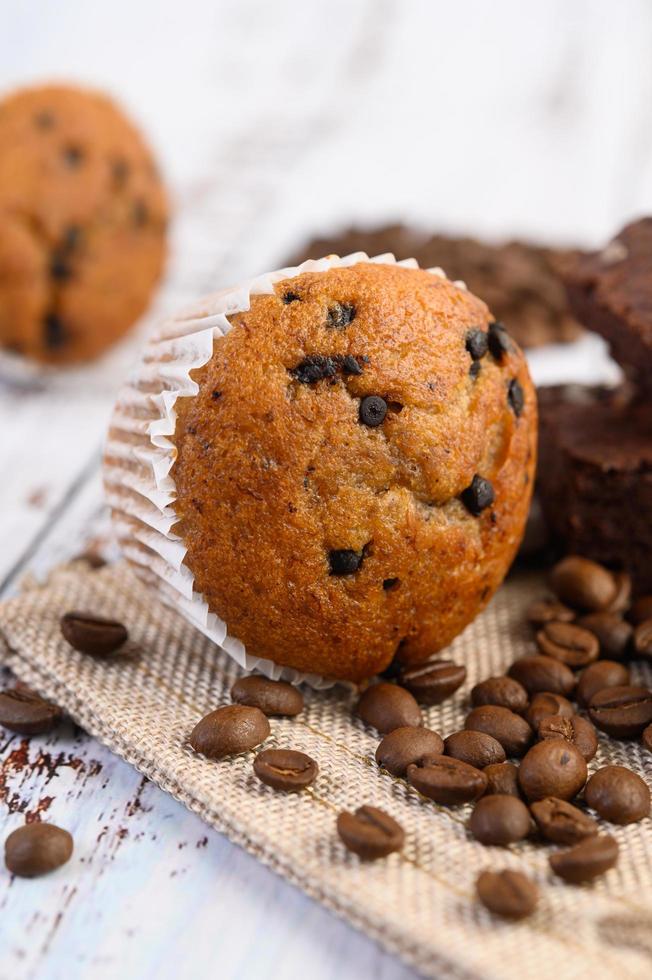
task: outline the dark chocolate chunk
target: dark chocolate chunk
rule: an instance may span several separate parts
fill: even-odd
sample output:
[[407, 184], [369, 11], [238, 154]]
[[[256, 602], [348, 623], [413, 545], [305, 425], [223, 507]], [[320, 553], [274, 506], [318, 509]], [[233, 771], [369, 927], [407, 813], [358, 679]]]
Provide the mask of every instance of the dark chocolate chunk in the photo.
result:
[[48, 348], [53, 349], [61, 348], [66, 340], [65, 328], [59, 316], [55, 313], [48, 313], [45, 317], [43, 322], [45, 343]]
[[327, 319], [327, 326], [330, 328], [343, 329], [351, 323], [357, 313], [354, 304], [345, 303], [343, 304], [337, 303], [328, 308]]
[[471, 363], [469, 370], [469, 374], [474, 380], [479, 376], [482, 366], [480, 361], [476, 360]]
[[509, 353], [511, 349], [511, 342], [506, 329], [502, 323], [495, 321], [489, 325], [488, 342], [489, 350], [496, 360], [500, 361], [506, 353]]
[[471, 485], [461, 493], [460, 498], [462, 502], [469, 512], [477, 517], [482, 511], [493, 503], [495, 499], [495, 493], [492, 484], [487, 480], [476, 474], [473, 478]]
[[389, 578], [383, 580], [383, 589], [386, 591], [394, 588], [399, 582], [399, 577], [393, 577]]
[[290, 370], [290, 374], [299, 382], [305, 384], [310, 384], [317, 381], [335, 376], [337, 372], [337, 364], [334, 358], [322, 355], [309, 355], [294, 368]]
[[354, 356], [350, 355], [345, 355], [342, 360], [341, 365], [342, 372], [347, 375], [358, 375], [362, 374], [362, 368]]
[[294, 302], [300, 301], [300, 296], [294, 292], [289, 290], [282, 295], [282, 301], [286, 306]]
[[329, 551], [329, 558], [330, 574], [338, 576], [351, 574], [357, 571], [361, 566], [363, 560], [364, 554], [363, 550], [358, 551], [351, 549], [337, 549]]
[[508, 403], [514, 412], [517, 418], [522, 414], [525, 399], [522, 387], [517, 379], [513, 379], [509, 384], [508, 389]]
[[387, 411], [387, 403], [382, 397], [375, 395], [364, 397], [360, 404], [359, 415], [360, 421], [365, 425], [369, 427], [376, 427], [382, 424], [385, 418]]
[[64, 281], [71, 277], [72, 271], [70, 264], [64, 254], [59, 251], [55, 251], [51, 258], [49, 271], [51, 278], [60, 281]]
[[488, 350], [488, 336], [486, 332], [480, 329], [472, 329], [467, 332], [465, 342], [466, 349], [469, 353], [475, 362], [485, 356]]

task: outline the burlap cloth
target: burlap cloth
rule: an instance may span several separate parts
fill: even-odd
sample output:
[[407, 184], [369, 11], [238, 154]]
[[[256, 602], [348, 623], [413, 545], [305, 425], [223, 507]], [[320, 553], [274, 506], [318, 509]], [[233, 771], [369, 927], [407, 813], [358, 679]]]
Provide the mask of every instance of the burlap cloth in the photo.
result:
[[[470, 839], [464, 826], [470, 808], [444, 808], [423, 799], [403, 781], [377, 769], [373, 756], [379, 738], [349, 713], [354, 694], [340, 687], [323, 693], [306, 690], [306, 710], [297, 720], [274, 719], [268, 745], [304, 750], [318, 761], [321, 770], [315, 785], [300, 794], [281, 795], [261, 784], [252, 772], [252, 752], [217, 764], [195, 755], [185, 742], [194, 723], [211, 709], [229, 702], [229, 690], [240, 669], [176, 613], [159, 603], [123, 563], [91, 573], [76, 566], [57, 570], [46, 587], [30, 590], [0, 606], [0, 628], [7, 646], [2, 656], [17, 675], [60, 704], [84, 728], [208, 822], [320, 902], [428, 976], [463, 978], [650, 978], [652, 974], [652, 823], [649, 819], [626, 828], [609, 828], [622, 845], [619, 866], [591, 887], [571, 887], [553, 879], [546, 863], [551, 848], [526, 842], [510, 849], [486, 848]], [[486, 611], [450, 648], [453, 659], [466, 662], [470, 673], [465, 689], [443, 706], [427, 710], [427, 724], [445, 734], [462, 726], [470, 686], [482, 677], [502, 672], [515, 657], [531, 650], [532, 640], [522, 621], [525, 604], [542, 589], [534, 577], [520, 577], [505, 585]], [[408, 834], [403, 852], [367, 865], [345, 851], [334, 830], [337, 812], [367, 802], [384, 808], [402, 823]], [[497, 921], [474, 900], [474, 882], [480, 870], [491, 865], [523, 869], [539, 882], [543, 896], [536, 914], [518, 925]], [[61, 638], [58, 623], [62, 611], [83, 608], [118, 617], [129, 625], [130, 654], [104, 663], [76, 653]], [[607, 762], [625, 763], [652, 780], [652, 758], [638, 744], [603, 740], [591, 770]], [[650, 684], [652, 672], [647, 666], [634, 674]]]

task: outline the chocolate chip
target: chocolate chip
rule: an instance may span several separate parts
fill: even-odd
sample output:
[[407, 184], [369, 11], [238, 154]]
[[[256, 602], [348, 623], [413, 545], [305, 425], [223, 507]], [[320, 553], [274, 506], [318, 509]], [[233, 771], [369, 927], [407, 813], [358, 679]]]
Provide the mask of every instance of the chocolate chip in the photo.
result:
[[342, 358], [341, 365], [342, 372], [347, 375], [362, 375], [362, 368], [356, 359], [356, 358], [351, 355], [347, 355]]
[[296, 716], [303, 710], [304, 700], [301, 691], [295, 686], [283, 681], [276, 681], [257, 675], [251, 675], [237, 679], [231, 689], [231, 696], [234, 702], [259, 708], [266, 716]]
[[74, 225], [70, 225], [65, 230], [61, 240], [61, 247], [64, 251], [68, 252], [73, 250], [79, 246], [82, 235], [81, 227]]
[[532, 803], [530, 808], [539, 830], [543, 837], [555, 843], [566, 844], [573, 844], [597, 834], [599, 827], [593, 818], [569, 802], [555, 797], [548, 797], [539, 801]]
[[597, 770], [588, 780], [585, 791], [585, 802], [604, 819], [619, 825], [624, 825], [637, 822], [649, 815], [651, 803], [649, 786], [638, 774], [623, 766], [617, 765], [610, 765]]
[[398, 728], [408, 726], [419, 726], [422, 721], [421, 711], [415, 699], [410, 692], [397, 685], [385, 682], [381, 682], [372, 685], [363, 692], [355, 708], [355, 714], [365, 723], [374, 727], [382, 734], [386, 734]]
[[289, 372], [298, 382], [305, 384], [310, 384], [326, 378], [330, 378], [335, 376], [337, 372], [337, 363], [334, 358], [322, 355], [309, 355]]
[[343, 303], [343, 304], [337, 303], [328, 308], [327, 319], [327, 327], [337, 329], [343, 329], [349, 325], [355, 317], [356, 311], [354, 304]]
[[400, 850], [404, 843], [405, 835], [401, 825], [381, 809], [371, 806], [361, 806], [352, 813], [346, 811], [339, 814], [336, 823], [338, 835], [348, 849], [364, 860], [372, 860], [386, 856], [391, 853]]
[[388, 578], [383, 580], [382, 586], [385, 591], [390, 590], [397, 586], [400, 580], [396, 577]]
[[72, 271], [71, 267], [66, 257], [60, 252], [55, 252], [51, 258], [49, 271], [51, 278], [57, 281], [64, 281], [71, 277]]
[[482, 366], [480, 361], [473, 361], [469, 368], [469, 375], [475, 380], [479, 375], [481, 371]]
[[218, 400], [222, 397], [222, 393], [220, 390], [214, 389], [211, 394], [211, 397], [213, 401], [217, 401]]
[[364, 397], [360, 403], [359, 414], [360, 422], [369, 427], [376, 427], [382, 424], [385, 418], [387, 411], [387, 404], [381, 396], [374, 395]]
[[602, 835], [589, 837], [569, 850], [550, 855], [549, 862], [554, 873], [568, 882], [578, 884], [592, 880], [614, 867], [618, 858], [618, 842], [609, 835]]
[[149, 217], [149, 210], [146, 203], [141, 199], [137, 199], [134, 203], [132, 209], [132, 220], [135, 227], [142, 227], [147, 224]]
[[351, 549], [338, 549], [329, 551], [329, 562], [330, 574], [336, 576], [340, 576], [352, 574], [359, 570], [362, 564], [364, 556], [364, 550], [358, 551]]
[[44, 340], [47, 347], [52, 350], [58, 349], [64, 345], [66, 341], [66, 331], [63, 323], [59, 316], [55, 313], [47, 313], [43, 322]]
[[35, 692], [23, 685], [0, 692], [0, 725], [16, 733], [27, 735], [43, 734], [49, 732], [58, 725], [62, 717], [62, 711], [57, 706], [42, 698]]
[[296, 293], [290, 290], [288, 290], [283, 294], [282, 299], [283, 304], [288, 305], [294, 302], [300, 301], [300, 296]]
[[318, 765], [310, 756], [298, 751], [278, 749], [268, 749], [259, 753], [254, 760], [253, 767], [256, 776], [265, 784], [279, 791], [294, 791], [302, 789], [311, 784], [315, 779], [318, 773]]
[[465, 342], [465, 348], [471, 356], [474, 361], [477, 361], [486, 355], [488, 348], [488, 333], [480, 329], [471, 329], [466, 333]]
[[495, 501], [495, 493], [492, 484], [487, 480], [475, 474], [471, 483], [460, 495], [460, 499], [468, 511], [475, 516], [479, 516], [483, 510], [490, 506]]
[[189, 741], [194, 750], [212, 759], [221, 759], [230, 755], [246, 752], [264, 741], [270, 733], [270, 726], [267, 718], [259, 708], [245, 705], [229, 705], [214, 710], [199, 721], [190, 734]]
[[21, 827], [11, 833], [5, 841], [5, 865], [12, 874], [22, 877], [36, 877], [54, 871], [69, 860], [73, 851], [73, 838], [67, 831], [52, 824], [36, 822]]
[[469, 830], [473, 836], [484, 845], [504, 846], [523, 840], [531, 833], [533, 825], [531, 816], [527, 807], [519, 798], [509, 795], [485, 795], [476, 803], [469, 821]]
[[111, 172], [114, 183], [118, 187], [122, 187], [126, 182], [129, 175], [130, 168], [126, 160], [119, 158], [113, 161], [111, 165]]
[[61, 617], [60, 626], [62, 634], [68, 643], [75, 649], [83, 653], [100, 657], [107, 656], [113, 653], [128, 640], [128, 632], [126, 628], [121, 622], [87, 612], [71, 611]]
[[501, 361], [506, 353], [510, 352], [512, 347], [508, 332], [502, 323], [495, 321], [489, 325], [488, 338], [488, 346], [491, 353], [497, 361]]
[[423, 757], [429, 755], [441, 755], [444, 751], [444, 744], [442, 738], [437, 732], [418, 726], [401, 726], [386, 734], [377, 747], [375, 756], [377, 764], [396, 776], [402, 777], [406, 775], [407, 767], [411, 764], [417, 763]]
[[83, 150], [78, 146], [74, 144], [70, 144], [63, 148], [62, 155], [64, 162], [69, 168], [74, 169], [80, 166], [83, 160], [84, 156]]
[[535, 910], [538, 900], [538, 890], [536, 885], [521, 872], [510, 870], [504, 870], [499, 872], [485, 871], [480, 874], [476, 883], [476, 890], [479, 898], [483, 905], [492, 912], [504, 918], [516, 920], [525, 918]]
[[517, 379], [513, 379], [509, 384], [508, 389], [508, 402], [516, 417], [520, 417], [523, 411], [525, 399], [522, 387]]
[[38, 129], [47, 130], [54, 128], [55, 120], [54, 114], [49, 110], [45, 109], [38, 112], [34, 118], [34, 123]]

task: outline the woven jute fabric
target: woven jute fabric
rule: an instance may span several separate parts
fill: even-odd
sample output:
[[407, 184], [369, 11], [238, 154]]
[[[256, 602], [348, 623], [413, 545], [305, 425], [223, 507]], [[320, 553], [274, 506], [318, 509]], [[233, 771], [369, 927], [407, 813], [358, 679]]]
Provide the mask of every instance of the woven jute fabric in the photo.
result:
[[[554, 879], [547, 864], [552, 847], [529, 842], [508, 849], [486, 848], [471, 839], [465, 827], [470, 807], [441, 808], [375, 765], [378, 735], [352, 716], [353, 692], [340, 686], [324, 692], [305, 689], [306, 710], [296, 719], [273, 719], [267, 747], [289, 747], [309, 753], [321, 767], [316, 783], [299, 794], [279, 794], [259, 782], [252, 771], [253, 752], [217, 763], [196, 755], [186, 743], [195, 721], [214, 708], [230, 702], [229, 690], [242, 670], [174, 611], [162, 605], [123, 563], [92, 572], [73, 565], [55, 572], [45, 587], [33, 588], [0, 606], [0, 631], [4, 640], [2, 657], [18, 676], [66, 709], [80, 725], [211, 824], [324, 905], [398, 955], [426, 976], [490, 980], [604, 977], [641, 978], [652, 976], [652, 820], [621, 828], [604, 825], [617, 838], [622, 849], [618, 867], [591, 886], [573, 887]], [[463, 689], [445, 704], [425, 711], [425, 723], [445, 735], [463, 726], [470, 687], [479, 679], [502, 672], [516, 657], [532, 651], [532, 637], [524, 622], [524, 608], [542, 589], [541, 581], [533, 576], [510, 579], [483, 614], [450, 647], [451, 658], [468, 666], [468, 679]], [[400, 821], [407, 833], [403, 852], [369, 864], [347, 853], [334, 831], [337, 813], [366, 803], [380, 806]], [[541, 885], [541, 905], [531, 918], [515, 925], [497, 920], [477, 903], [473, 887], [478, 873], [487, 866], [523, 869]], [[113, 660], [99, 661], [73, 651], [59, 633], [61, 612], [77, 608], [117, 617], [130, 627], [129, 647]], [[615, 742], [604, 737], [591, 771], [609, 762], [626, 764], [652, 782], [652, 755], [633, 742]], [[634, 669], [635, 680], [652, 683], [650, 666]]]

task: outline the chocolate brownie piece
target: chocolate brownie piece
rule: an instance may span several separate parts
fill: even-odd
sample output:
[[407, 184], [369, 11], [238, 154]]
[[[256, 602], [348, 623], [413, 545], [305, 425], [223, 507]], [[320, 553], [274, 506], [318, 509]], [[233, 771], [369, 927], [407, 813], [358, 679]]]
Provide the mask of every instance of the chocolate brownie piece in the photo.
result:
[[570, 305], [577, 318], [589, 329], [600, 333], [609, 343], [613, 357], [635, 383], [649, 391], [652, 387], [652, 216], [629, 224], [603, 251], [570, 255], [560, 260], [559, 267], [565, 282]]
[[626, 389], [611, 390], [578, 386], [541, 387], [538, 392], [540, 421], [538, 490], [546, 519], [553, 534], [566, 550], [584, 555], [615, 568], [627, 570], [633, 577], [635, 590], [640, 593], [652, 591], [652, 413], [645, 401], [631, 401]]
[[330, 238], [315, 239], [292, 257], [289, 264], [297, 264], [307, 258], [317, 258], [332, 253], [344, 255], [357, 251], [364, 251], [371, 255], [391, 252], [398, 258], [414, 257], [422, 268], [441, 266], [451, 280], [464, 280], [469, 289], [485, 301], [496, 318], [507, 325], [511, 333], [521, 346], [533, 347], [548, 343], [573, 340], [581, 333], [580, 327], [568, 311], [564, 289], [556, 270], [556, 263], [570, 261], [575, 253], [560, 252], [516, 241], [495, 245], [468, 238], [457, 238], [438, 235], [430, 236], [401, 225], [392, 225], [369, 230], [353, 228]]

